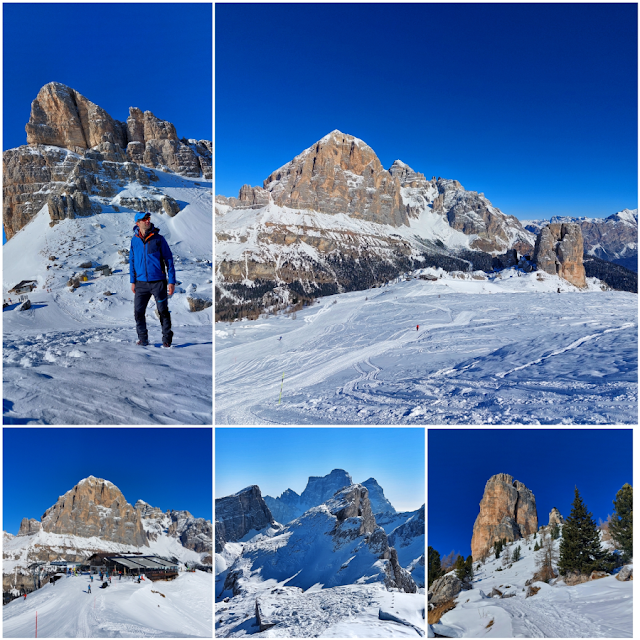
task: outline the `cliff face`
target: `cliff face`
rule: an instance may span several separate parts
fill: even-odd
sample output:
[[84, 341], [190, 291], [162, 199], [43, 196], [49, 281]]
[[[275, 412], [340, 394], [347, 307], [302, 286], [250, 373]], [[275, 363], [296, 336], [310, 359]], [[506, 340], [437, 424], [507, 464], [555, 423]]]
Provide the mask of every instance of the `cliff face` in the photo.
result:
[[541, 230], [536, 240], [533, 259], [538, 269], [552, 275], [558, 275], [577, 287], [584, 288], [586, 284], [585, 270], [583, 264], [583, 239], [580, 225], [573, 223], [565, 223], [561, 224], [549, 224]]
[[480, 512], [474, 525], [471, 547], [474, 560], [482, 558], [489, 552], [495, 541], [505, 538], [509, 541], [517, 540], [537, 531], [538, 525], [537, 513], [534, 494], [522, 483], [507, 474], [498, 474], [493, 476], [488, 480], [480, 506]]
[[73, 89], [55, 81], [44, 86], [32, 103], [30, 119], [26, 125], [27, 145], [8, 150], [3, 153], [3, 226], [8, 240], [24, 226], [48, 203], [52, 221], [99, 212], [99, 205], [89, 202], [90, 196], [109, 196], [114, 194], [114, 182], [138, 181], [145, 185], [157, 179], [153, 171], [143, 169], [142, 165], [191, 177], [212, 178], [212, 141], [178, 138], [174, 125], [158, 118], [151, 112], [131, 107], [127, 122], [116, 121], [103, 109]]
[[96, 536], [105, 540], [137, 546], [148, 546], [148, 540], [142, 524], [140, 513], [128, 503], [118, 488], [109, 481], [89, 476], [60, 498], [42, 517], [42, 529], [47, 532], [78, 535], [84, 537]]
[[216, 540], [215, 547], [216, 552], [221, 552], [227, 542], [239, 540], [251, 530], [259, 530], [273, 523], [273, 516], [264, 501], [258, 485], [252, 485], [233, 495], [220, 498], [215, 500], [215, 536]]

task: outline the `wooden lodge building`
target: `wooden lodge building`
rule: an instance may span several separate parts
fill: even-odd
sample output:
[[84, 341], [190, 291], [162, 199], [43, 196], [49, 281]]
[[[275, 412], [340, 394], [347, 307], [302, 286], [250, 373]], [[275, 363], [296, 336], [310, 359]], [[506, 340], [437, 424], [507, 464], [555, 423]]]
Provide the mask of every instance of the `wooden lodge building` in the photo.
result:
[[144, 574], [149, 580], [169, 580], [178, 576], [178, 562], [154, 555], [144, 555], [137, 553], [128, 554], [96, 553], [85, 562], [91, 573], [108, 572], [116, 576], [119, 572], [126, 576]]

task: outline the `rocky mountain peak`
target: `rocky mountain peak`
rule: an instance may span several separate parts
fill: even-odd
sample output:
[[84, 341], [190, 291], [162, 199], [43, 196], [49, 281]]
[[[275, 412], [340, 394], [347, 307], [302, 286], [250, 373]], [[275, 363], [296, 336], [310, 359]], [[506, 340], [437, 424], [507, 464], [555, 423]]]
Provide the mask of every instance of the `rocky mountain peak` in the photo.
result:
[[311, 506], [319, 505], [329, 499], [338, 491], [344, 487], [352, 485], [352, 478], [347, 472], [341, 469], [334, 469], [328, 475], [320, 477], [313, 476], [309, 477], [307, 485], [300, 497], [303, 504]]
[[275, 523], [272, 515], [261, 494], [260, 488], [256, 485], [252, 485], [232, 495], [216, 499], [215, 504], [215, 535], [216, 541], [215, 546], [216, 552], [221, 552], [227, 542], [239, 540], [252, 530], [257, 531]]
[[537, 531], [538, 525], [537, 513], [534, 495], [524, 484], [514, 479], [511, 475], [501, 473], [493, 476], [487, 481], [480, 507], [480, 512], [474, 525], [471, 546], [473, 559], [483, 558], [489, 551], [496, 540], [505, 539], [509, 541], [517, 540]]
[[397, 159], [389, 169], [389, 173], [393, 176], [398, 178], [402, 187], [419, 188], [428, 188], [428, 182], [423, 174], [415, 171], [410, 166]]
[[564, 519], [557, 508], [553, 507], [549, 515], [549, 526], [552, 526], [556, 524], [564, 524]]
[[44, 531], [62, 534], [70, 534], [85, 537], [95, 536], [107, 540], [137, 546], [148, 546], [147, 537], [143, 528], [140, 513], [129, 504], [119, 489], [112, 483], [106, 480], [90, 476], [81, 481], [72, 489], [59, 498], [55, 505], [48, 509], [42, 517], [42, 527]]
[[374, 514], [388, 513], [395, 514], [396, 510], [385, 496], [382, 488], [374, 478], [369, 478], [361, 484], [368, 489], [370, 503], [371, 501], [372, 510]]

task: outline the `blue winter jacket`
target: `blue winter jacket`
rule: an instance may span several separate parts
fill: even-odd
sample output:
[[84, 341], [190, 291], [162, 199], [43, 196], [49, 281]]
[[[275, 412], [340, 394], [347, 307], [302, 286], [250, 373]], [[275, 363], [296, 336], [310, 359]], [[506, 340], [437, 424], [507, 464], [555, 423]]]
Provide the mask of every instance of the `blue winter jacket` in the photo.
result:
[[168, 273], [168, 284], [175, 284], [176, 279], [172, 253], [164, 237], [159, 234], [159, 230], [153, 224], [145, 239], [141, 237], [138, 226], [133, 227], [134, 235], [131, 240], [129, 259], [130, 267], [130, 282], [143, 281], [147, 282], [165, 280]]

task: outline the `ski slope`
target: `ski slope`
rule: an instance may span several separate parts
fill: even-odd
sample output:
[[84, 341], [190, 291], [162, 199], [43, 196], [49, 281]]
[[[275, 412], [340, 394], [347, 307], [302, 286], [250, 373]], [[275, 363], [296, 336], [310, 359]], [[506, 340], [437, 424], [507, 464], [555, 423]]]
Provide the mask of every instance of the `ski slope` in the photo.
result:
[[36, 611], [38, 622], [38, 637], [86, 637], [212, 637], [212, 575], [197, 571], [193, 573], [182, 573], [173, 581], [143, 582], [139, 584], [129, 579], [113, 580], [109, 588], [99, 589], [100, 580], [95, 575], [90, 595], [87, 590], [90, 583], [87, 575], [65, 577], [28, 595], [26, 600], [18, 598], [3, 607], [3, 637], [35, 637]]
[[[525, 582], [536, 572], [536, 557], [540, 552], [533, 552], [536, 540], [531, 537], [508, 545], [511, 552], [518, 545], [523, 557], [508, 568], [503, 565], [502, 558], [491, 557], [479, 570], [475, 570], [479, 563], [474, 561], [473, 590], [462, 591], [456, 599], [456, 607], [442, 616], [440, 622], [430, 626], [429, 635], [433, 632], [446, 637], [590, 637], [633, 637], [633, 581], [618, 581], [613, 575], [574, 586], [566, 586], [562, 580], [556, 579], [549, 584], [535, 581], [532, 586], [541, 588], [536, 594], [527, 598]], [[514, 593], [513, 597], [501, 598], [489, 596], [494, 588], [499, 589], [504, 595]], [[554, 542], [555, 549], [559, 550], [560, 538]]]
[[446, 274], [432, 268], [422, 272], [442, 277], [435, 281], [411, 279], [383, 288], [325, 297], [293, 317], [282, 315], [259, 320], [216, 324], [216, 424], [618, 424], [637, 423], [637, 294], [601, 290], [597, 280], [589, 278], [589, 291], [580, 291], [562, 279], [539, 272], [525, 274], [512, 268], [483, 280], [480, 274]]
[[[47, 204], [32, 221], [6, 243], [3, 252], [3, 299], [12, 303], [3, 309], [3, 424], [212, 424], [212, 308], [190, 313], [187, 296], [212, 299], [212, 183], [157, 171], [152, 194], [170, 196], [180, 203], [182, 209], [173, 219], [165, 214], [152, 214], [151, 221], [159, 228], [173, 252], [177, 281], [176, 292], [169, 302], [174, 336], [172, 350], [161, 349], [162, 336], [153, 298], [147, 308], [149, 347], [137, 347], [128, 261], [122, 252], [129, 249], [135, 213], [120, 204], [120, 198], [149, 197], [149, 189], [137, 183], [126, 184], [112, 199], [98, 198], [103, 213], [87, 217], [63, 220], [51, 228]], [[114, 272], [104, 277], [89, 269], [89, 278], [74, 293], [66, 284], [72, 274], [86, 271], [78, 266], [90, 260], [94, 266], [108, 264]], [[38, 286], [29, 296], [32, 307], [23, 312], [9, 290], [22, 280], [37, 280]]]

